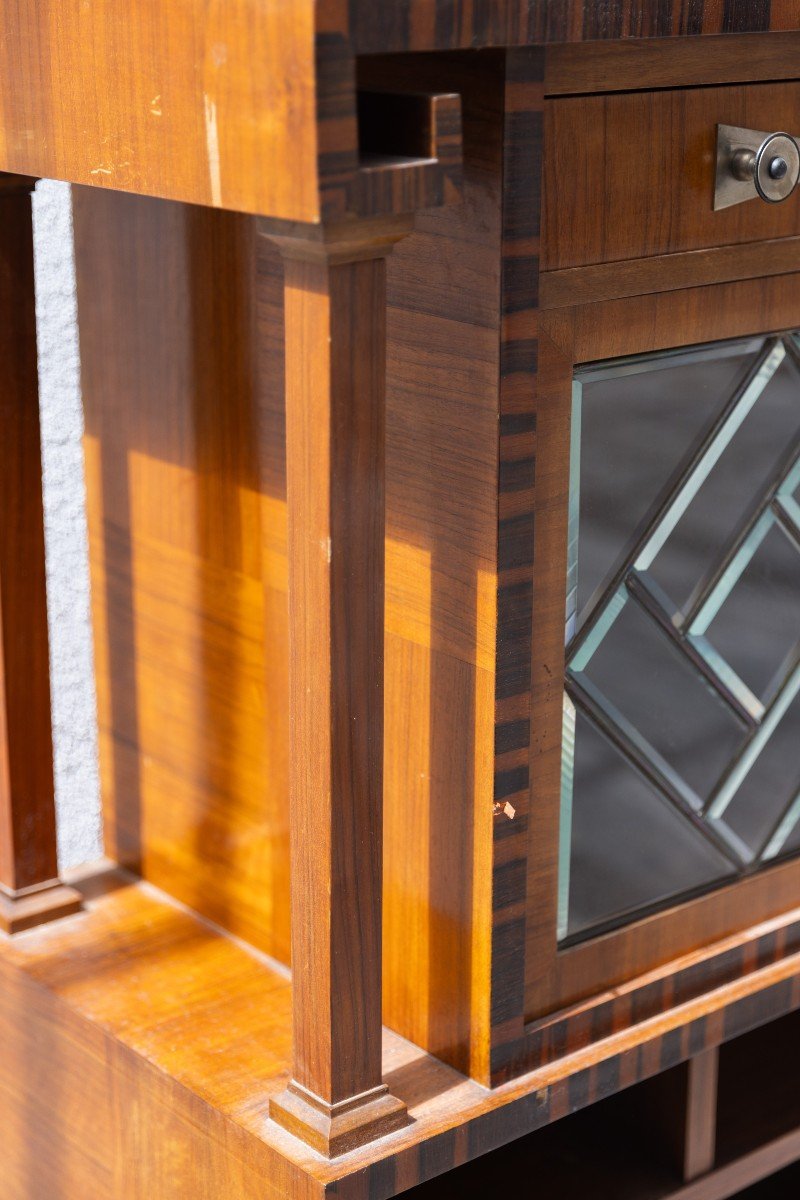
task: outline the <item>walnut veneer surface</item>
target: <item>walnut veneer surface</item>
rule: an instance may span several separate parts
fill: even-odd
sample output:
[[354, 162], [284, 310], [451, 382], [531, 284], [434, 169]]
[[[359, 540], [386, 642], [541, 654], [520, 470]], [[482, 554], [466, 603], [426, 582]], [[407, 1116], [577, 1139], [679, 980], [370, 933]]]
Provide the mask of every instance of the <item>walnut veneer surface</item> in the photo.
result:
[[[289, 959], [286, 489], [284, 440], [283, 269], [277, 249], [245, 217], [83, 189], [75, 193], [75, 207], [103, 802], [108, 852], [212, 919], [286, 963]], [[468, 148], [464, 205], [424, 216], [388, 260], [385, 805], [386, 809], [386, 1019], [414, 1040], [450, 1057], [465, 1071], [481, 1051], [470, 1035], [472, 988], [480, 986], [482, 966], [470, 939], [489, 936], [490, 898], [476, 912], [475, 888], [488, 886], [471, 861], [491, 839], [496, 542], [496, 385], [499, 357], [499, 118], [503, 93], [496, 63], [484, 74], [473, 68], [463, 81]]]
[[[35, 719], [13, 743], [41, 773], [37, 879], [82, 913], [0, 942], [4, 1185], [12, 1200], [171, 1200], [265, 1195], [382, 1200], [689, 1059], [687, 1095], [705, 1131], [685, 1146], [686, 1196], [730, 1196], [738, 1167], [709, 1162], [717, 1046], [800, 1005], [800, 883], [793, 863], [569, 952], [557, 948], [555, 910], [563, 645], [567, 396], [575, 362], [800, 324], [797, 204], [710, 213], [710, 145], [716, 120], [792, 125], [800, 11], [793, 2], [565, 0], [387, 0], [109, 4], [0, 2], [0, 170], [7, 210], [0, 296], [18, 322], [9, 440], [19, 437], [19, 484], [5, 494], [0, 535], [27, 569], [2, 596], [2, 635], [35, 640], [38, 668], [3, 701], [9, 729], [31, 686]], [[37, 455], [28, 190], [43, 173], [73, 181], [86, 431], [85, 441], [104, 816], [110, 868], [68, 892], [54, 874]], [[3, 904], [25, 862], [25, 827], [38, 805], [8, 778], [3, 797]], [[794, 1131], [742, 1162], [748, 1181], [800, 1151]], [[638, 155], [633, 176], [615, 152], [624, 137]], [[594, 207], [586, 195], [611, 155]]]
[[678, 1062], [800, 1004], [800, 956], [796, 956], [621, 1034], [489, 1092], [388, 1030], [384, 1033], [383, 1072], [394, 1093], [406, 1101], [414, 1123], [388, 1138], [329, 1163], [265, 1119], [265, 1102], [286, 1084], [291, 1060], [291, 987], [285, 973], [253, 951], [230, 940], [163, 894], [111, 868], [69, 877], [85, 896], [85, 913], [17, 936], [0, 954], [0, 1021], [5, 1049], [0, 1065], [0, 1095], [8, 1124], [2, 1171], [7, 1194], [15, 1200], [55, 1196], [62, 1200], [181, 1200], [185, 1197], [324, 1196], [382, 1200]]
[[800, 22], [792, 0], [671, 0], [630, 5], [621, 0], [498, 0], [477, 6], [456, 0], [389, 0], [383, 3], [298, 0], [261, 4], [251, 0], [201, 5], [179, 0], [165, 8], [151, 0], [103, 5], [38, 0], [6, 1], [0, 9], [0, 170], [67, 179], [71, 182], [178, 199], [295, 220], [311, 220], [352, 206], [359, 169], [354, 90], [354, 55], [530, 45], [796, 31]]

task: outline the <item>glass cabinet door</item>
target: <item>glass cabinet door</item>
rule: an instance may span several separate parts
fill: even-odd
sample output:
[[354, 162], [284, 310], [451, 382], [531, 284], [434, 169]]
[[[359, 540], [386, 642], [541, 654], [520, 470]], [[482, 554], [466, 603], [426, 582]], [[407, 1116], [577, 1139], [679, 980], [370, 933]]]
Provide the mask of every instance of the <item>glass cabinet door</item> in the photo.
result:
[[800, 338], [791, 334], [728, 341], [594, 364], [576, 370], [573, 391], [557, 938], [565, 947], [740, 878], [800, 849]]

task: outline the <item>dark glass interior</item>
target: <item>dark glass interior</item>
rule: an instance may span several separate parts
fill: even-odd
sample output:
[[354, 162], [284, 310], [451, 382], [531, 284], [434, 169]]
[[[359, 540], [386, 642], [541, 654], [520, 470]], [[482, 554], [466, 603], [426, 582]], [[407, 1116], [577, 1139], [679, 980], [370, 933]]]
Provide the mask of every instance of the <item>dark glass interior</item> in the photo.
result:
[[800, 553], [791, 538], [776, 521], [771, 527], [707, 630], [708, 641], [759, 698], [766, 699], [786, 672], [788, 660], [794, 660], [800, 629]]
[[759, 496], [773, 485], [785, 460], [790, 456], [800, 434], [800, 375], [794, 361], [787, 356], [731, 440], [652, 566], [653, 576], [681, 609], [689, 603], [697, 586], [720, 559]]
[[645, 752], [651, 761], [663, 760], [662, 770], [677, 774], [701, 801], [707, 799], [742, 740], [742, 725], [721, 698], [710, 688], [688, 658], [633, 599], [627, 599], [623, 609], [589, 661], [584, 674], [616, 711], [615, 723], [630, 736], [637, 736], [648, 744]]
[[[582, 451], [580, 465], [580, 553], [578, 567], [578, 613], [582, 616], [611, 569], [625, 559], [637, 534], [647, 527], [657, 506], [668, 493], [679, 466], [690, 457], [725, 399], [745, 376], [753, 355], [749, 347], [761, 345], [760, 339], [721, 357], [686, 361], [685, 356], [662, 356], [655, 369], [649, 369], [639, 360], [614, 373], [603, 370], [586, 373], [580, 413]], [[670, 419], [665, 422], [664, 403], [669, 397]]]
[[793, 334], [723, 343], [588, 367], [576, 373], [573, 427], [567, 639], [567, 714], [564, 747], [559, 911], [559, 937], [584, 938], [800, 850], [800, 468], [800, 357]]
[[[743, 839], [756, 855], [762, 846], [767, 852], [772, 834], [778, 832], [779, 823], [800, 790], [800, 756], [797, 749], [800, 745], [800, 696], [789, 708], [736, 793], [721, 819]], [[786, 850], [788, 846], [777, 846], [768, 856], [773, 857]]]
[[[587, 718], [577, 714], [575, 768], [573, 794], [568, 937], [574, 937], [597, 925], [597, 914], [619, 918], [680, 894], [701, 888], [711, 880], [720, 880], [733, 874], [731, 865], [712, 843], [699, 836], [664, 797]], [[615, 866], [624, 846], [624, 870]]]

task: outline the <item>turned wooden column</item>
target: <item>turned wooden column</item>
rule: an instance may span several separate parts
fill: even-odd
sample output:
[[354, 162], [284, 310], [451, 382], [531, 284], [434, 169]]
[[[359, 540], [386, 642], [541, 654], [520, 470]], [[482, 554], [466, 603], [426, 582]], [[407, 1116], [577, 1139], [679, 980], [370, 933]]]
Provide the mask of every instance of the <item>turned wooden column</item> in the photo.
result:
[[384, 519], [386, 258], [395, 242], [410, 230], [410, 219], [388, 221], [355, 220], [339, 227], [304, 228], [295, 236], [276, 238], [285, 259], [285, 317], [290, 660], [291, 779], [290, 810], [294, 1062], [291, 1084], [270, 1106], [273, 1119], [327, 1156], [335, 1156], [408, 1123], [406, 1108], [382, 1084], [381, 997]]
[[35, 311], [31, 194], [36, 180], [0, 174], [0, 455], [0, 757], [0, 929], [10, 934], [81, 908], [80, 895], [58, 881], [52, 746]]

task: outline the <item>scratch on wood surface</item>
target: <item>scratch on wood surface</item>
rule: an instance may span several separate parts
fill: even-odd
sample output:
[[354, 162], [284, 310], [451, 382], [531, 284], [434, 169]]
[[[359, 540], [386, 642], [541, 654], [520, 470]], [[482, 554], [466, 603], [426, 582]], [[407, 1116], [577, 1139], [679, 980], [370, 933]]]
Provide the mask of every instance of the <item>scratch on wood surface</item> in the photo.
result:
[[222, 200], [220, 154], [216, 103], [210, 99], [208, 95], [204, 95], [207, 154], [209, 170], [211, 194], [211, 201], [214, 206], [221, 207]]

